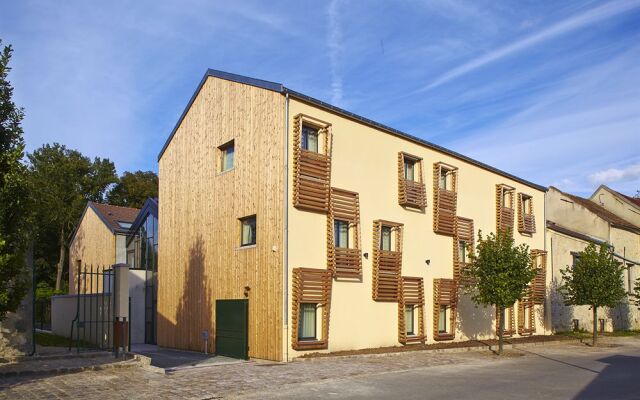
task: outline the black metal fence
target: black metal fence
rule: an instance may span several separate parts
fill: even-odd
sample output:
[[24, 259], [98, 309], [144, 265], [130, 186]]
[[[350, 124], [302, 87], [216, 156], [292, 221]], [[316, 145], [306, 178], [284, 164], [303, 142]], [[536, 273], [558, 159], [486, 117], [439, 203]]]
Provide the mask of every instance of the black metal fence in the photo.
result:
[[35, 302], [35, 328], [43, 330], [51, 330], [51, 301], [50, 297], [45, 299], [37, 299]]

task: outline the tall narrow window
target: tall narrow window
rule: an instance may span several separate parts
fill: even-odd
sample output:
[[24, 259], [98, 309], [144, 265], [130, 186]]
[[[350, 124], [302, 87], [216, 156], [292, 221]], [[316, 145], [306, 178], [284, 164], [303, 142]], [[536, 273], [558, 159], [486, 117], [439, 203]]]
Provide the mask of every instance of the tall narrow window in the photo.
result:
[[317, 340], [316, 325], [316, 312], [317, 308], [315, 303], [301, 303], [300, 306], [300, 311], [298, 337], [301, 340]]
[[439, 333], [446, 333], [448, 332], [447, 325], [447, 320], [448, 316], [447, 315], [448, 307], [445, 305], [441, 305], [439, 311], [438, 329]]
[[301, 148], [305, 150], [318, 153], [319, 151], [318, 138], [319, 140], [319, 129], [308, 125], [303, 125], [302, 127], [301, 144]]
[[439, 189], [446, 190], [448, 190], [447, 179], [449, 171], [445, 168], [441, 168], [440, 170], [439, 183]]
[[426, 205], [426, 190], [422, 173], [422, 158], [402, 152], [398, 152], [398, 198], [399, 204], [403, 207], [425, 210]]
[[404, 165], [404, 177], [406, 180], [415, 181], [415, 166], [416, 162], [413, 160], [405, 158]]
[[463, 264], [467, 263], [467, 243], [464, 241], [459, 241], [459, 262]]
[[256, 244], [256, 215], [240, 219], [241, 225], [241, 246], [248, 246]]
[[231, 170], [234, 166], [234, 157], [235, 151], [234, 142], [233, 140], [219, 147], [220, 155], [220, 172]]
[[405, 308], [405, 329], [406, 335], [414, 335], [414, 306], [412, 305], [406, 305]]
[[391, 251], [392, 231], [391, 227], [386, 226], [382, 226], [381, 231], [381, 238], [380, 249], [386, 251]]
[[334, 229], [335, 247], [342, 248], [349, 248], [349, 224], [347, 221], [339, 220], [334, 220]]

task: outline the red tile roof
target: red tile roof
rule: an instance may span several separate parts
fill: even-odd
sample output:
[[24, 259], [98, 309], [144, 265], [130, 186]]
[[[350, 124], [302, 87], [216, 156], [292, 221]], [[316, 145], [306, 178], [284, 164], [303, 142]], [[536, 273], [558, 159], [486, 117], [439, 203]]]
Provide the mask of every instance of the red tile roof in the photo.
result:
[[128, 224], [132, 224], [136, 218], [140, 210], [136, 208], [123, 207], [100, 203], [93, 202], [89, 202], [89, 207], [91, 207], [112, 231], [120, 231], [118, 232], [128, 231], [128, 228], [125, 228], [118, 223], [121, 222]]

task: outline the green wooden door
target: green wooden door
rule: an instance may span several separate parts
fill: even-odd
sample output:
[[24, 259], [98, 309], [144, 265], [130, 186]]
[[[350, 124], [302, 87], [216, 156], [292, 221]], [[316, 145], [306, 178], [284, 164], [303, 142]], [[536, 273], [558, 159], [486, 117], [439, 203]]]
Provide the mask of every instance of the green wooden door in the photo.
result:
[[238, 300], [216, 300], [216, 354], [233, 358], [248, 359], [248, 299], [240, 299]]

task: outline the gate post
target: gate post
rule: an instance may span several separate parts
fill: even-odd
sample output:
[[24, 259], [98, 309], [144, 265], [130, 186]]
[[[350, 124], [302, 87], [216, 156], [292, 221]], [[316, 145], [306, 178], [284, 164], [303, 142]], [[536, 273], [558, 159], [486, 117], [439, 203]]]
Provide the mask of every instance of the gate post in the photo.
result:
[[114, 316], [113, 339], [115, 356], [117, 357], [121, 347], [124, 353], [129, 346], [128, 328], [129, 320], [129, 264], [114, 264], [112, 268], [114, 272], [115, 278], [113, 294], [114, 298]]

